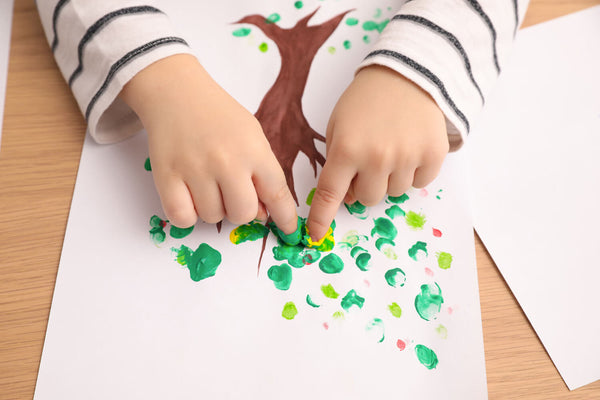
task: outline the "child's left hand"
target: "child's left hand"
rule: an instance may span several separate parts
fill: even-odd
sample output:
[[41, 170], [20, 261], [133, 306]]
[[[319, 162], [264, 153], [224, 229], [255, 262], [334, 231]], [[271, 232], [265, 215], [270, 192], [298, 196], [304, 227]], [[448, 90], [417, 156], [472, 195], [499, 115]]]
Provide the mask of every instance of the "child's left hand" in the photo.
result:
[[339, 100], [331, 116], [327, 130], [327, 159], [320, 176], [307, 222], [312, 239], [317, 240], [325, 235], [342, 201], [349, 203], [357, 201], [367, 206], [373, 206], [382, 200], [385, 195], [399, 196], [412, 187], [424, 187], [437, 176], [449, 147], [444, 115], [432, 98], [418, 86], [395, 71], [381, 66], [370, 66], [361, 70]]

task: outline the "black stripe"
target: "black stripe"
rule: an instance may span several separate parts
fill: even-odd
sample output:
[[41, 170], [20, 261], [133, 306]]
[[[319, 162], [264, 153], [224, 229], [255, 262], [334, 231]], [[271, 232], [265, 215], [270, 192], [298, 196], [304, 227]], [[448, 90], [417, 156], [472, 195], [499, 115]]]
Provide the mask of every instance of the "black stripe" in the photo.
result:
[[72, 86], [73, 82], [81, 73], [83, 69], [82, 59], [83, 57], [83, 51], [88, 42], [102, 29], [110, 22], [119, 16], [143, 13], [162, 13], [162, 11], [154, 7], [148, 6], [136, 6], [120, 9], [112, 12], [105, 15], [94, 23], [86, 32], [82, 38], [78, 46], [78, 66], [71, 75], [68, 81], [69, 86]]
[[466, 0], [471, 6], [483, 20], [487, 26], [489, 30], [492, 37], [492, 46], [494, 62], [497, 71], [499, 74], [501, 70], [498, 61], [497, 57], [496, 42], [497, 36], [496, 31], [492, 22], [488, 15], [485, 12], [480, 5], [477, 0]]
[[468, 133], [470, 129], [470, 125], [467, 118], [458, 108], [448, 93], [442, 81], [433, 73], [425, 67], [408, 57], [396, 52], [388, 50], [377, 50], [368, 54], [365, 59], [379, 55], [381, 55], [393, 58], [405, 64], [420, 73], [433, 83], [439, 90], [447, 103], [465, 125]]
[[515, 24], [514, 31], [513, 35], [516, 36], [519, 24], [519, 17], [518, 4], [518, 0], [513, 0], [513, 6], [515, 17]]
[[397, 15], [392, 18], [392, 21], [397, 20], [408, 20], [424, 26], [445, 37], [455, 48], [462, 57], [465, 67], [471, 81], [475, 87], [479, 94], [483, 105], [485, 100], [481, 90], [473, 75], [471, 65], [468, 56], [460, 42], [454, 35], [427, 19], [419, 16], [411, 15]]
[[63, 8], [69, 0], [59, 0], [54, 9], [52, 22], [53, 26], [53, 32], [54, 36], [51, 47], [52, 51], [53, 52], [54, 52], [58, 44], [57, 27], [56, 27], [59, 14]]
[[86, 120], [89, 119], [89, 116], [94, 105], [107, 88], [114, 76], [121, 68], [134, 59], [139, 56], [156, 47], [167, 44], [176, 43], [187, 45], [186, 41], [178, 37], [164, 37], [147, 43], [129, 52], [124, 56], [113, 64], [110, 69], [102, 85], [92, 98], [87, 106], [85, 116]]

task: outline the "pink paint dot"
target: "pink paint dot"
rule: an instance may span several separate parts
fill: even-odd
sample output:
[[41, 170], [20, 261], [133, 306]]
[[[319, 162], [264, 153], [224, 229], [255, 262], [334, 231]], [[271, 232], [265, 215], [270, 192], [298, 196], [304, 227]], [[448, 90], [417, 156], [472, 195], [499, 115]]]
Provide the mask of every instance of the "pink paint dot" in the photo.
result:
[[442, 232], [439, 230], [435, 228], [431, 229], [433, 230], [433, 236], [436, 237], [440, 237], [442, 236]]
[[324, 322], [323, 325], [324, 329], [327, 330], [329, 329], [329, 326], [327, 322]]
[[367, 287], [370, 287], [370, 282], [369, 281], [365, 279], [364, 282]]
[[402, 351], [406, 348], [406, 344], [403, 340], [399, 339], [398, 339], [396, 344], [400, 351]]
[[426, 188], [422, 188], [420, 191], [420, 194], [422, 197], [426, 197], [428, 194], [428, 192]]
[[447, 310], [448, 314], [452, 314], [453, 313], [453, 309], [452, 307], [448, 307]]
[[430, 268], [426, 267], [425, 266], [425, 271], [426, 275], [430, 276], [431, 278], [434, 274], [433, 272]]

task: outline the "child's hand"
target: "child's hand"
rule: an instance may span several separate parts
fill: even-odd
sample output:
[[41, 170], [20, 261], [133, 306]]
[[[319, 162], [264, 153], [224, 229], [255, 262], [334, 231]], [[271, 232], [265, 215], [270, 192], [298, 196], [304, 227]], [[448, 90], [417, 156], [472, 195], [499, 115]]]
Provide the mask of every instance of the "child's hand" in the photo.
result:
[[286, 234], [296, 230], [297, 219], [295, 205], [283, 172], [256, 118], [214, 82], [193, 56], [177, 55], [158, 61], [137, 74], [123, 89], [121, 96], [139, 116], [148, 133], [150, 158], [155, 182], [166, 215], [172, 224], [179, 227], [193, 226], [199, 216], [206, 223], [216, 223], [225, 218], [235, 224], [245, 224], [256, 218], [266, 220], [265, 206], [274, 221]]
[[349, 203], [356, 201], [368, 206], [376, 205], [385, 195], [400, 196], [412, 186], [423, 187], [430, 183], [437, 175], [449, 148], [444, 116], [434, 100], [418, 86], [391, 69], [379, 66], [370, 66], [361, 70], [339, 100], [331, 116], [327, 130], [327, 159], [320, 176], [307, 223], [313, 240], [317, 240], [324, 236], [342, 201]]

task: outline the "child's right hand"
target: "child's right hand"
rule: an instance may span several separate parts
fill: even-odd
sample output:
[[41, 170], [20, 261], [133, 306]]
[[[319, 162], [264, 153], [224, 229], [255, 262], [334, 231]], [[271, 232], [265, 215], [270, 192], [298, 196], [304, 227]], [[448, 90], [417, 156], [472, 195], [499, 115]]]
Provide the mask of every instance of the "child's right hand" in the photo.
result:
[[160, 196], [164, 212], [172, 224], [179, 227], [193, 226], [198, 217], [208, 223], [216, 223], [225, 218], [235, 224], [244, 224], [256, 219], [266, 220], [266, 209], [278, 227], [287, 234], [295, 232], [297, 221], [295, 204], [282, 170], [256, 118], [236, 101], [210, 77], [194, 57], [182, 54], [169, 57], [156, 62], [140, 72], [124, 87], [120, 96], [139, 116], [148, 133], [150, 158], [156, 187]]

